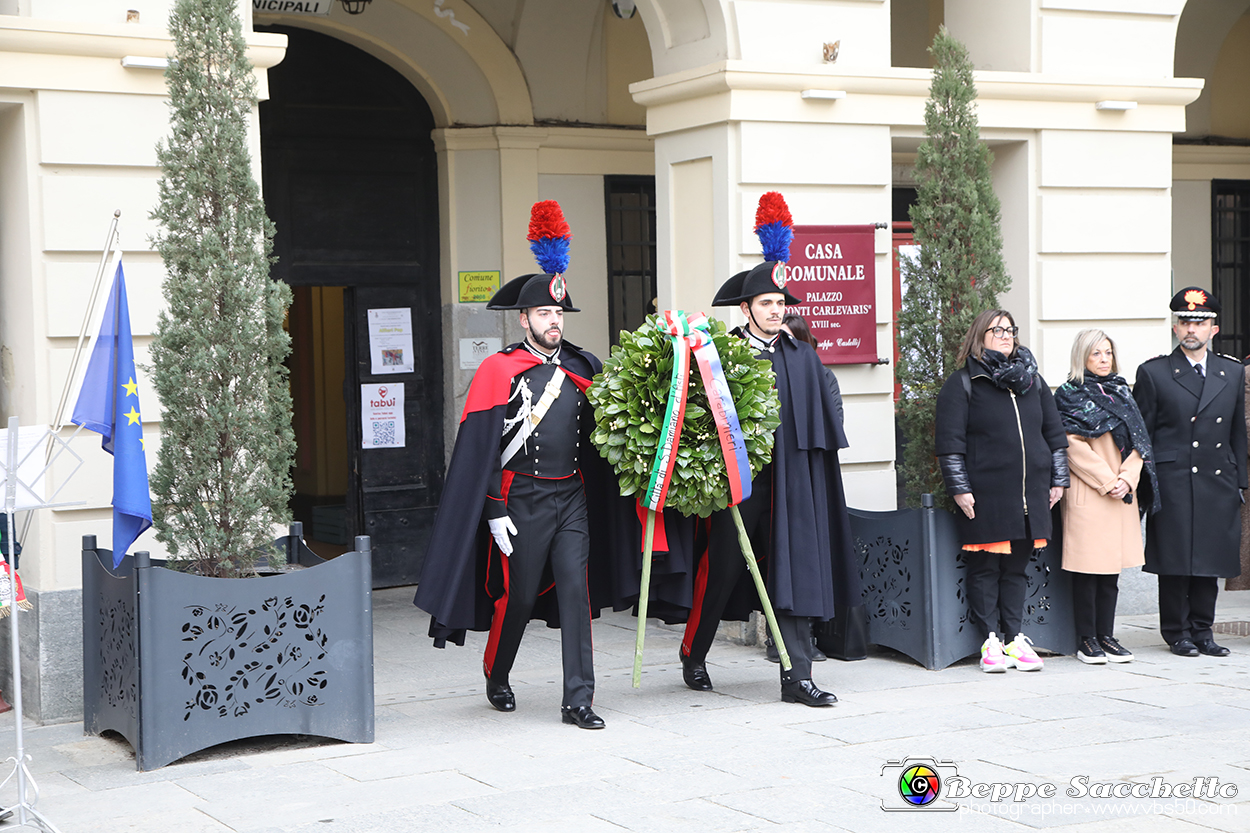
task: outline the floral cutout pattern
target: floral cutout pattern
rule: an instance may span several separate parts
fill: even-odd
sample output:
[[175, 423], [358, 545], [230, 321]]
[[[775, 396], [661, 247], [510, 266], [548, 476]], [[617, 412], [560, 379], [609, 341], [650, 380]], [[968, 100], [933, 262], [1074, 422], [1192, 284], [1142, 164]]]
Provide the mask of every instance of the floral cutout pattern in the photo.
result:
[[190, 720], [193, 714], [207, 712], [220, 717], [240, 717], [259, 707], [294, 708], [298, 705], [317, 706], [324, 704], [328, 675], [325, 667], [328, 637], [316, 624], [326, 598], [323, 593], [314, 604], [298, 603], [291, 597], [269, 597], [256, 609], [223, 604], [187, 606], [188, 617], [181, 629], [183, 642], [189, 643], [180, 674], [191, 690], [184, 707], [184, 720]]

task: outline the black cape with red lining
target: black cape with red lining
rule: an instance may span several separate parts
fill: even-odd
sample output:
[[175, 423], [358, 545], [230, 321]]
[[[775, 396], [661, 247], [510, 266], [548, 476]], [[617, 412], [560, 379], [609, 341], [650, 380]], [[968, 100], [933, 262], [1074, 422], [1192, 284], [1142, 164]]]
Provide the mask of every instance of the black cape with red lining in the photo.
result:
[[[449, 640], [463, 646], [466, 630], [488, 631], [497, 597], [503, 592], [498, 552], [482, 515], [489, 481], [497, 457], [514, 376], [538, 364], [540, 359], [517, 343], [487, 358], [478, 369], [471, 384], [413, 604], [431, 614], [429, 634], [439, 648]], [[596, 616], [605, 606], [620, 611], [636, 606], [639, 592], [643, 532], [634, 498], [621, 498], [614, 472], [589, 441], [594, 419], [581, 419], [581, 473], [585, 484], [590, 534], [588, 577], [592, 613]], [[655, 546], [649, 614], [671, 624], [686, 620], [693, 587], [692, 520], [666, 510], [664, 526], [667, 536]], [[565, 341], [560, 351], [561, 366], [583, 392], [602, 367], [597, 357]], [[532, 615], [552, 628], [559, 628], [558, 606], [547, 576]]]
[[[856, 559], [837, 451], [848, 446], [822, 365], [814, 349], [782, 331], [773, 352], [760, 354], [771, 361], [783, 417], [776, 431], [772, 462], [773, 486], [772, 541], [770, 553], [756, 553], [773, 607], [798, 616], [829, 620], [862, 606], [862, 584]], [[744, 572], [722, 616], [723, 620], [744, 620], [761, 606], [750, 575]], [[732, 334], [745, 338], [741, 329], [736, 327]]]

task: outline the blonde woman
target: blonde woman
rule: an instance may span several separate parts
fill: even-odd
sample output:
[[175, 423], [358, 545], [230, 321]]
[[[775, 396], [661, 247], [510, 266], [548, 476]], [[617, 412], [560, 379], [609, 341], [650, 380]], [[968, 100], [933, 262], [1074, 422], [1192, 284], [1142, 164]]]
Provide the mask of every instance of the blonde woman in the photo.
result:
[[1073, 608], [1078, 642], [1077, 658], [1087, 664], [1123, 663], [1134, 658], [1113, 636], [1119, 572], [1144, 563], [1139, 506], [1157, 509], [1159, 500], [1151, 445], [1144, 421], [1125, 380], [1119, 375], [1114, 341], [1101, 329], [1085, 329], [1078, 334], [1072, 347], [1069, 379], [1056, 391], [1055, 400], [1067, 435], [1071, 486], [1063, 500], [1063, 569], [1072, 574]]

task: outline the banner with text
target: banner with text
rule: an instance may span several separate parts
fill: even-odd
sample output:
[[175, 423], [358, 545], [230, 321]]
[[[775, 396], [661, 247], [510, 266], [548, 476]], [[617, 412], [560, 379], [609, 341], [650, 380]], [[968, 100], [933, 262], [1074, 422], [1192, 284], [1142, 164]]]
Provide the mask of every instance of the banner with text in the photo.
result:
[[875, 227], [871, 225], [795, 225], [790, 261], [787, 270], [787, 290], [803, 302], [786, 310], [805, 317], [818, 344], [818, 354], [824, 364], [876, 363], [878, 359], [876, 335], [875, 288]]

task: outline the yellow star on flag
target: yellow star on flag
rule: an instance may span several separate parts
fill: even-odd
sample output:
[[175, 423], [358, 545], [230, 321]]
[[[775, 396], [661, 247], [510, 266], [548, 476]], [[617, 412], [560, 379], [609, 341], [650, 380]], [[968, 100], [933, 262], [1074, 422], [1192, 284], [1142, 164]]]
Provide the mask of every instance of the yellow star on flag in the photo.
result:
[[139, 424], [140, 420], [140, 413], [132, 406], [130, 411], [124, 415], [128, 420], [128, 425]]
[[137, 384], [132, 375], [128, 383], [123, 384], [123, 387], [126, 391], [127, 395], [132, 396], [137, 395]]

